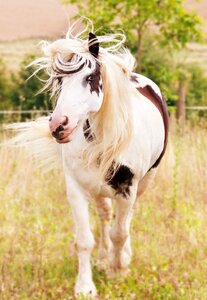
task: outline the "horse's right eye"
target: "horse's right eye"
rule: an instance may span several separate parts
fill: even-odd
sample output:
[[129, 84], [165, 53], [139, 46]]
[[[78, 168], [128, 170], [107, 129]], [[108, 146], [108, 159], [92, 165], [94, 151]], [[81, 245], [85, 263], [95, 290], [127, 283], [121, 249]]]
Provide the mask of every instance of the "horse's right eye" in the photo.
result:
[[58, 80], [58, 84], [61, 85], [62, 85], [62, 79], [63, 78], [59, 77], [56, 79]]

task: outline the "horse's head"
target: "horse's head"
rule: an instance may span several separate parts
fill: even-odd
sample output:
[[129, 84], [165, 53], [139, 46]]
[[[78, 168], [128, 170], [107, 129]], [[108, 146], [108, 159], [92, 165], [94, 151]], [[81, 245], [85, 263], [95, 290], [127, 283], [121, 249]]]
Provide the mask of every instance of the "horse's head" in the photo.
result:
[[78, 54], [73, 54], [69, 57], [60, 53], [56, 55], [53, 66], [55, 76], [58, 81], [59, 96], [57, 97], [56, 106], [50, 118], [49, 123], [50, 130], [58, 143], [66, 143], [72, 140], [72, 135], [79, 122], [85, 118], [89, 112], [97, 112], [101, 107], [103, 99], [102, 86], [102, 82], [100, 70], [100, 65], [98, 61], [99, 49], [99, 44], [95, 35], [90, 32], [88, 43], [88, 53]]

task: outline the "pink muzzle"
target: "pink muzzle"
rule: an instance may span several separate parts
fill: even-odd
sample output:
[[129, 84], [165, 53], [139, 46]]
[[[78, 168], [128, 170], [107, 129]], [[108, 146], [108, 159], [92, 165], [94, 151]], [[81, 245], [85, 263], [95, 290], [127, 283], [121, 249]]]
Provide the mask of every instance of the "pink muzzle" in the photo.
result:
[[62, 115], [58, 113], [54, 113], [54, 111], [49, 120], [49, 127], [52, 135], [56, 140], [59, 143], [66, 143], [71, 141], [72, 139], [72, 133], [77, 126], [78, 120], [79, 119], [75, 118], [72, 119], [65, 115]]

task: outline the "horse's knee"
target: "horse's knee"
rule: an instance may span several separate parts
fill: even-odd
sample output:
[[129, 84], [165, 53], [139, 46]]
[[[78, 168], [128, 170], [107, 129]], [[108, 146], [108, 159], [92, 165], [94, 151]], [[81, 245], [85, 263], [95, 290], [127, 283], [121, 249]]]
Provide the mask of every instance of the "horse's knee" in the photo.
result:
[[77, 236], [76, 241], [76, 245], [78, 252], [83, 251], [89, 251], [89, 252], [94, 248], [95, 242], [94, 238], [92, 233], [85, 235], [82, 234]]
[[121, 228], [115, 229], [117, 228], [113, 229], [112, 227], [112, 230], [110, 232], [110, 238], [113, 244], [116, 245], [123, 246], [127, 239], [129, 235], [129, 234], [126, 229], [122, 228], [121, 230]]

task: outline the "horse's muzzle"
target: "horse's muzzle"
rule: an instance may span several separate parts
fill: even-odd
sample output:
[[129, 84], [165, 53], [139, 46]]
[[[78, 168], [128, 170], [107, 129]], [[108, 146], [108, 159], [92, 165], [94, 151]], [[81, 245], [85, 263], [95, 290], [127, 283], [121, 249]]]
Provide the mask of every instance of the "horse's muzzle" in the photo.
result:
[[50, 117], [49, 121], [49, 125], [52, 136], [55, 138], [58, 143], [67, 143], [71, 141], [71, 135], [76, 126], [72, 126], [72, 124], [69, 124], [69, 118], [66, 116], [62, 116], [55, 114], [54, 114]]

